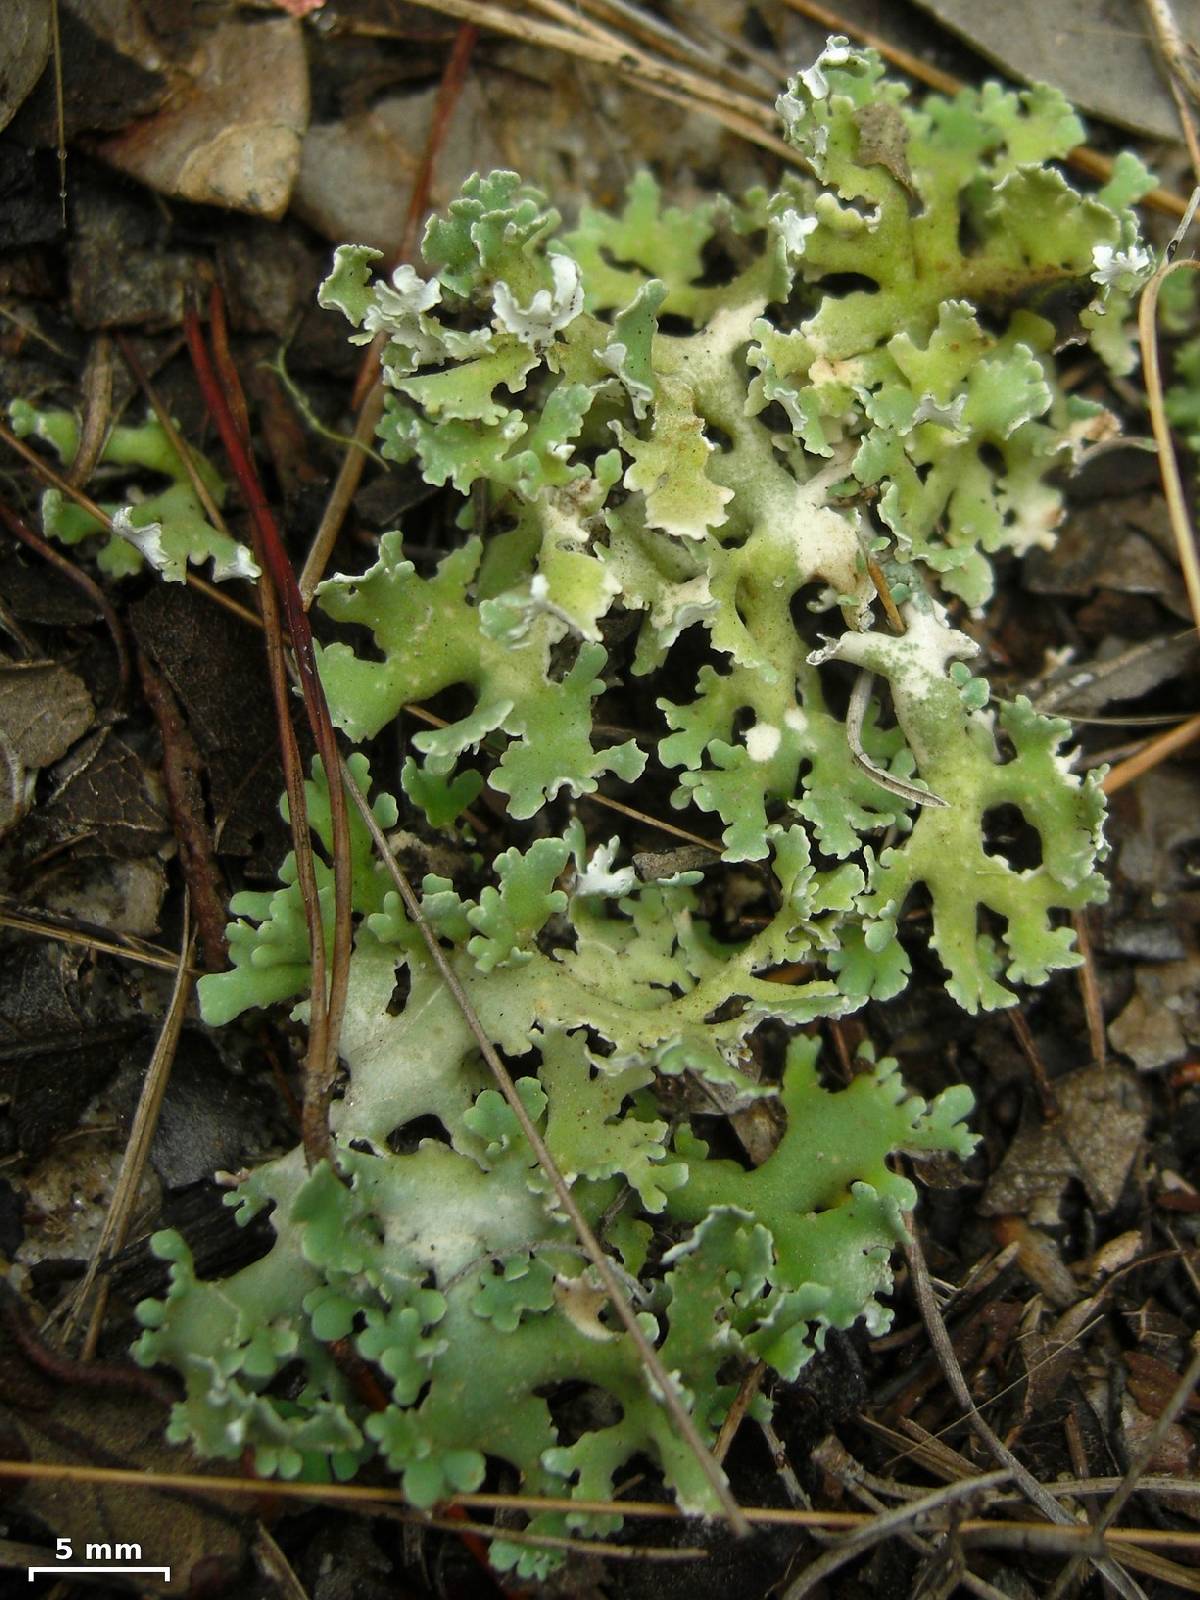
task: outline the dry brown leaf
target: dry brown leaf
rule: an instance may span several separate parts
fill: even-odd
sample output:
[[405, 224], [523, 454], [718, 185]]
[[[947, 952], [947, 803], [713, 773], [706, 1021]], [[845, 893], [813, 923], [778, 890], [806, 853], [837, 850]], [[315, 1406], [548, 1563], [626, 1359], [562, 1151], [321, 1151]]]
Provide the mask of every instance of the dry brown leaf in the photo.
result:
[[60, 770], [60, 785], [52, 798], [38, 810], [35, 821], [53, 840], [94, 840], [94, 850], [119, 857], [133, 857], [157, 851], [167, 832], [167, 823], [159, 801], [150, 786], [154, 782], [141, 754], [107, 729], [90, 738], [71, 755], [67, 773]]
[[[242, 1564], [244, 1516], [209, 1499], [120, 1485], [34, 1480], [21, 1489], [19, 1505], [43, 1523], [51, 1539], [69, 1538], [77, 1560], [84, 1559], [88, 1544], [136, 1544], [142, 1565], [166, 1565], [172, 1570], [169, 1583], [145, 1573], [139, 1581], [145, 1594], [186, 1595], [196, 1568], [212, 1572], [219, 1560], [228, 1581]], [[30, 1460], [63, 1464], [135, 1467], [143, 1471], [180, 1471], [180, 1454], [163, 1437], [163, 1407], [137, 1395], [122, 1394], [109, 1397], [84, 1389], [54, 1386], [52, 1405], [18, 1407], [7, 1413], [21, 1434]]]
[[1146, 1112], [1137, 1078], [1126, 1068], [1112, 1064], [1084, 1068], [1054, 1081], [1060, 1115], [1046, 1122], [1036, 1110], [1028, 1108], [1009, 1151], [990, 1180], [980, 1205], [984, 1215], [1013, 1214], [1045, 1226], [1056, 1223], [1061, 1193], [1072, 1179], [1081, 1181], [1095, 1210], [1105, 1214], [1115, 1207], [1138, 1148], [1146, 1122]]
[[0, 669], [0, 732], [25, 769], [40, 769], [58, 761], [95, 721], [94, 703], [80, 678], [55, 662], [44, 661], [5, 664]]

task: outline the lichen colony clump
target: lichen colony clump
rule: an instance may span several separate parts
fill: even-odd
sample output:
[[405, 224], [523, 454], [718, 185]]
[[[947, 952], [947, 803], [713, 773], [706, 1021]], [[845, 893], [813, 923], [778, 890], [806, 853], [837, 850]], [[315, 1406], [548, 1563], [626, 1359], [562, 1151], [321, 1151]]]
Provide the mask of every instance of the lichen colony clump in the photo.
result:
[[[964, 1008], [995, 1007], [1077, 959], [1064, 915], [1101, 897], [1102, 794], [1059, 753], [1068, 729], [1020, 700], [998, 704], [970, 667], [978, 648], [947, 611], [987, 605], [994, 555], [1050, 542], [1062, 508], [1049, 477], [1113, 419], [1059, 389], [1048, 295], [1075, 295], [1078, 334], [1116, 371], [1129, 365], [1123, 315], [1146, 262], [1128, 206], [1148, 184], [1133, 161], [1097, 196], [1077, 194], [1054, 165], [1082, 136], [1056, 92], [969, 91], [914, 107], [872, 54], [835, 40], [779, 101], [786, 137], [807, 162], [777, 190], [667, 210], [650, 175], [636, 177], [619, 216], [586, 208], [574, 228], [511, 172], [474, 178], [425, 235], [422, 266], [374, 278], [375, 250], [344, 245], [320, 294], [364, 344], [383, 334], [382, 455], [458, 493], [460, 536], [434, 568], [417, 569], [394, 531], [367, 572], [324, 582], [318, 602], [330, 623], [356, 625], [319, 662], [335, 722], [363, 745], [411, 705], [442, 697], [443, 725], [414, 735], [397, 798], [375, 791], [375, 816], [449, 845], [462, 873], [424, 877], [423, 908], [581, 1209], [600, 1238], [703, 1436], [712, 1439], [750, 1362], [793, 1379], [830, 1327], [885, 1327], [890, 1255], [916, 1192], [888, 1163], [898, 1151], [971, 1151], [964, 1087], [927, 1104], [905, 1092], [894, 1062], [865, 1059], [847, 1087], [826, 1084], [809, 1024], [898, 994], [910, 976], [897, 921], [919, 893], [948, 990]], [[267, 1473], [346, 1476], [377, 1456], [421, 1506], [482, 1482], [489, 1461], [506, 1464], [527, 1492], [607, 1498], [633, 1455], [650, 1459], [683, 1506], [712, 1510], [712, 1493], [609, 1309], [539, 1166], [360, 825], [354, 826], [356, 938], [341, 1049], [348, 1085], [332, 1110], [337, 1164], [308, 1170], [300, 1150], [260, 1168], [234, 1196], [244, 1216], [273, 1205], [274, 1248], [231, 1278], [198, 1283], [181, 1237], [157, 1236], [173, 1275], [166, 1300], [144, 1304], [140, 1360], [175, 1365], [187, 1383], [172, 1435]], [[290, 859], [278, 891], [235, 898], [230, 971], [201, 980], [207, 1021], [306, 996], [310, 972], [303, 910]], [[598, 830], [592, 794], [643, 778], [719, 845], [709, 856], [648, 866], [631, 823]], [[777, 1095], [779, 1143], [756, 1167], [713, 1152], [713, 1112]], [[987, 814], [1014, 807], [1041, 842], [1038, 864], [1020, 868], [987, 849]], [[513, 843], [485, 856], [467, 813], [486, 783], [507, 812]], [[371, 1408], [351, 1380], [340, 1340], [377, 1373], [388, 1402]], [[613, 1519], [556, 1513], [533, 1518], [534, 1531], [604, 1533]], [[501, 1544], [495, 1559], [533, 1573], [554, 1557]], [[328, 801], [317, 771], [310, 810], [328, 852]], [[749, 915], [729, 915], [723, 889], [736, 879]]]

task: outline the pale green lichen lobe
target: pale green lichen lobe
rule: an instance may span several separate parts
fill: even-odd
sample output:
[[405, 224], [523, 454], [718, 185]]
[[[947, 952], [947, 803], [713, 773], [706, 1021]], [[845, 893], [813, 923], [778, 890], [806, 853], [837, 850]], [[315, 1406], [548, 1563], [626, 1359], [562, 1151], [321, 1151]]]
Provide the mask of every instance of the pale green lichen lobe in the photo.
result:
[[[384, 334], [382, 453], [458, 493], [464, 537], [420, 571], [391, 532], [367, 571], [321, 585], [325, 618], [370, 631], [371, 652], [329, 642], [319, 662], [334, 717], [351, 740], [371, 739], [409, 704], [455, 694], [445, 725], [415, 734], [401, 780], [411, 826], [451, 836], [465, 875], [424, 877], [421, 903], [491, 1039], [517, 1063], [521, 1097], [708, 1439], [726, 1416], [739, 1360], [794, 1377], [831, 1328], [886, 1326], [891, 1254], [916, 1191], [889, 1163], [899, 1151], [970, 1153], [969, 1092], [952, 1086], [928, 1104], [906, 1093], [894, 1062], [865, 1059], [848, 1087], [826, 1085], [806, 1025], [899, 993], [910, 971], [899, 919], [919, 888], [949, 992], [968, 1010], [1012, 1003], [1013, 988], [1077, 961], [1065, 915], [1101, 897], [1102, 793], [1059, 754], [1069, 730], [1018, 700], [992, 707], [960, 611], [989, 599], [994, 555], [1050, 541], [1062, 507], [1049, 475], [1110, 418], [1060, 389], [1050, 300], [1070, 299], [1083, 336], [1116, 372], [1130, 364], [1123, 315], [1147, 263], [1128, 209], [1149, 181], [1129, 160], [1101, 195], [1077, 194], [1054, 166], [1082, 131], [1055, 91], [986, 88], [912, 105], [874, 55], [836, 39], [779, 101], [786, 135], [809, 163], [777, 192], [666, 209], [649, 174], [635, 178], [620, 216], [585, 208], [574, 230], [514, 173], [474, 177], [426, 234], [423, 263], [375, 280], [376, 251], [343, 245], [320, 295], [366, 341]], [[176, 1365], [188, 1386], [172, 1434], [228, 1459], [252, 1449], [259, 1472], [345, 1475], [378, 1456], [421, 1506], [482, 1482], [486, 1458], [510, 1463], [528, 1492], [607, 1498], [633, 1455], [650, 1458], [684, 1507], [712, 1509], [712, 1495], [602, 1299], [512, 1112], [485, 1075], [471, 1034], [357, 824], [352, 879], [357, 931], [341, 1050], [349, 1082], [333, 1113], [338, 1167], [306, 1173], [298, 1152], [261, 1168], [236, 1195], [244, 1214], [273, 1203], [274, 1249], [230, 1279], [198, 1283], [181, 1239], [159, 1238], [174, 1275], [167, 1300], [144, 1305], [139, 1360]], [[235, 897], [230, 971], [200, 980], [209, 1021], [308, 993], [304, 916], [290, 859], [277, 892]], [[646, 771], [672, 775], [671, 803], [721, 842], [679, 870], [642, 875], [633, 828], [587, 836], [587, 796]], [[716, 1093], [729, 1106], [777, 1095], [782, 1137], [756, 1167], [712, 1152], [694, 1122]], [[522, 832], [485, 863], [468, 814], [486, 784]], [[990, 815], [1014, 807], [1039, 842], [1040, 859], [1016, 865], [991, 849]], [[383, 1376], [388, 1404], [369, 1412], [330, 1345], [344, 1339]], [[331, 900], [328, 805], [319, 770], [310, 789], [322, 903]], [[900, 636], [879, 619], [869, 557], [882, 567], [905, 622]], [[603, 1533], [614, 1518], [538, 1515], [534, 1531]], [[557, 1399], [582, 1381], [600, 1398], [589, 1419], [564, 1421]], [[496, 1559], [532, 1575], [554, 1557], [501, 1545]], [[837, 709], [864, 672], [867, 710], [853, 730]], [[744, 920], [723, 899], [731, 883], [750, 898]], [[388, 828], [400, 807], [379, 794], [375, 812]]]

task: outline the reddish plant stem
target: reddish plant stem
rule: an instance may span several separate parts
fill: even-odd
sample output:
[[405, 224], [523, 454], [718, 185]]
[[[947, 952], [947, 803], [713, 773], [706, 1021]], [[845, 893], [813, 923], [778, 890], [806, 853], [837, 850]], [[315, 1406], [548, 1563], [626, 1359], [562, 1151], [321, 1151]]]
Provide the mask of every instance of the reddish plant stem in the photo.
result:
[[[350, 943], [349, 831], [335, 733], [317, 672], [313, 640], [284, 544], [253, 462], [245, 429], [245, 410], [239, 378], [229, 355], [222, 301], [215, 287], [210, 308], [218, 375], [194, 310], [189, 312], [185, 326], [197, 378], [248, 507], [255, 555], [266, 579], [257, 585], [271, 665], [271, 681], [279, 726], [298, 873], [308, 927], [312, 961], [312, 998], [301, 1135], [310, 1167], [330, 1155], [328, 1105], [336, 1064], [337, 1041], [345, 1000]], [[327, 777], [333, 838], [334, 920], [332, 959], [327, 964], [323, 926], [313, 863], [299, 752], [291, 722], [287, 671], [283, 650], [280, 610], [286, 621], [305, 708]]]
[[6, 1280], [0, 1279], [0, 1325], [31, 1365], [57, 1384], [103, 1390], [141, 1394], [165, 1406], [171, 1406], [178, 1399], [176, 1392], [160, 1378], [127, 1362], [102, 1362], [77, 1360], [52, 1349], [44, 1343], [36, 1329], [24, 1300]]

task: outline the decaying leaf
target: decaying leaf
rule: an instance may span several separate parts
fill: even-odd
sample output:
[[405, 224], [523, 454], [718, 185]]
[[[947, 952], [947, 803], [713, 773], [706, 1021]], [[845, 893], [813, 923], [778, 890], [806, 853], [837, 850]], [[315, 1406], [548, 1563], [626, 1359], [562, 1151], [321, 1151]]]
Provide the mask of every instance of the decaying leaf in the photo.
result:
[[55, 763], [86, 732], [96, 718], [92, 699], [80, 677], [54, 662], [21, 662], [0, 665], [0, 734], [27, 769], [39, 769]]
[[1060, 1197], [1071, 1180], [1081, 1181], [1094, 1208], [1102, 1214], [1112, 1210], [1118, 1201], [1146, 1126], [1146, 1107], [1136, 1077], [1124, 1067], [1111, 1063], [1089, 1066], [1054, 1081], [1060, 1115], [1048, 1121], [1030, 1107], [1007, 1154], [989, 1183], [979, 1208], [986, 1215], [1014, 1213], [1046, 1227], [1058, 1221]]
[[148, 789], [149, 776], [143, 756], [119, 736], [105, 729], [73, 754], [69, 769], [59, 775], [59, 787], [39, 812], [36, 821], [56, 839], [90, 840], [104, 853], [131, 857], [156, 851], [169, 830], [158, 797]]

